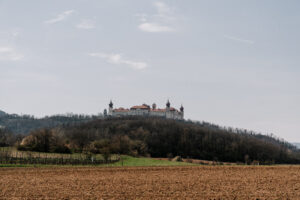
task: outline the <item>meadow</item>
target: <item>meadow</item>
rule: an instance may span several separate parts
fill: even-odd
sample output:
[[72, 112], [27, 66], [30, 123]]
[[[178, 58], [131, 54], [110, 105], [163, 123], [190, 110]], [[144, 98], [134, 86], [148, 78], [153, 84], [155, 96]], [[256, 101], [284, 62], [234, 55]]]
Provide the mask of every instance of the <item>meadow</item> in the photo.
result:
[[105, 157], [101, 154], [79, 153], [66, 154], [60, 153], [48, 153], [42, 152], [24, 151], [20, 151], [13, 147], [2, 147], [0, 150], [0, 165], [8, 166], [10, 165], [14, 166], [37, 165], [94, 165], [107, 164], [116, 162], [120, 160], [120, 155], [110, 155], [109, 157]]
[[[0, 149], [0, 167], [41, 167], [76, 166], [97, 166], [106, 167], [129, 166], [183, 166], [196, 165], [191, 163], [185, 162], [173, 162], [166, 159], [156, 159], [144, 157], [136, 157], [125, 155], [110, 155], [109, 160], [111, 162], [105, 162], [102, 154], [96, 154], [90, 155], [82, 153], [65, 154], [55, 153], [49, 153], [26, 151], [19, 151], [15, 148], [11, 147], [4, 147]], [[68, 163], [69, 159], [77, 162], [75, 163]], [[22, 158], [22, 160], [10, 159], [12, 158]], [[65, 163], [61, 164], [62, 159]], [[91, 159], [94, 159], [94, 162], [91, 162]]]

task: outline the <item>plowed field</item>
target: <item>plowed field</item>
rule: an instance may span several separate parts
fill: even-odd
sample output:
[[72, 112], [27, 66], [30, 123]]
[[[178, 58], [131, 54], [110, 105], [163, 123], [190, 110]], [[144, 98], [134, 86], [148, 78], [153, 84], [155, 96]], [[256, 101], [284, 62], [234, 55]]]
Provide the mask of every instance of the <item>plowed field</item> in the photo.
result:
[[4, 168], [0, 169], [0, 199], [258, 199], [300, 199], [300, 166], [272, 166], [268, 167], [258, 166], [191, 166], [187, 167], [137, 167], [115, 168], [80, 167], [60, 168]]

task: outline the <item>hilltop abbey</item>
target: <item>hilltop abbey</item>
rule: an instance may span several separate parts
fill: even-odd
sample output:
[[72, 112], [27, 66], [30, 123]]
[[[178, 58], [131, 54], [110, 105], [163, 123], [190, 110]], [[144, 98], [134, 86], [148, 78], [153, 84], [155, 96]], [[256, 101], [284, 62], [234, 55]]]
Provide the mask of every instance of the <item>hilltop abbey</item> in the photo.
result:
[[171, 105], [169, 101], [169, 99], [166, 104], [166, 108], [161, 109], [156, 107], [156, 105], [154, 102], [151, 108], [149, 105], [145, 104], [134, 106], [129, 109], [121, 108], [114, 109], [112, 101], [110, 101], [107, 115], [110, 116], [118, 117], [125, 116], [152, 116], [161, 117], [169, 119], [182, 120], [184, 119], [184, 108], [181, 104], [180, 110], [178, 110], [170, 106]]

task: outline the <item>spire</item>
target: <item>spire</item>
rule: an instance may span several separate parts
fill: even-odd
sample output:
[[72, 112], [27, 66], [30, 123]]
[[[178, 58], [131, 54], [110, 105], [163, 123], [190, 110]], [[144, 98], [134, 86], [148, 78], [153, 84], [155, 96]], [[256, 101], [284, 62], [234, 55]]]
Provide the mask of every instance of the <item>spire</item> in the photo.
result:
[[183, 112], [184, 112], [184, 108], [182, 104], [181, 103], [180, 111]]
[[109, 108], [113, 108], [113, 104], [111, 99], [110, 101], [109, 106]]
[[169, 108], [170, 108], [170, 105], [169, 98], [166, 104], [166, 107]]

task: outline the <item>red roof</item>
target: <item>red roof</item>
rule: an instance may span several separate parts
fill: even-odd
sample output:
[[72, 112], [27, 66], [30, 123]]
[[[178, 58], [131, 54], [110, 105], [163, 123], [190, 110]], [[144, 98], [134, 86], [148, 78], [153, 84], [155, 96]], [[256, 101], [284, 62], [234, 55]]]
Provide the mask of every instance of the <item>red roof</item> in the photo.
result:
[[149, 110], [150, 108], [151, 107], [145, 104], [138, 106], [134, 106], [129, 109], [145, 109]]
[[174, 107], [170, 107], [170, 111], [177, 111]]
[[128, 112], [129, 110], [130, 109], [125, 109], [121, 107], [117, 109], [112, 110], [115, 112]]
[[[153, 112], [166, 112], [166, 109], [161, 109], [159, 108], [155, 109], [151, 109], [149, 105], [145, 104], [141, 105], [138, 105], [131, 107], [130, 110], [135, 110], [138, 109], [145, 110], [149, 110]], [[116, 109], [112, 110], [114, 111], [117, 112], [128, 112], [129, 110], [129, 109], [126, 109], [121, 107]], [[170, 111], [175, 112], [179, 112], [178, 110], [173, 107], [170, 107]]]

